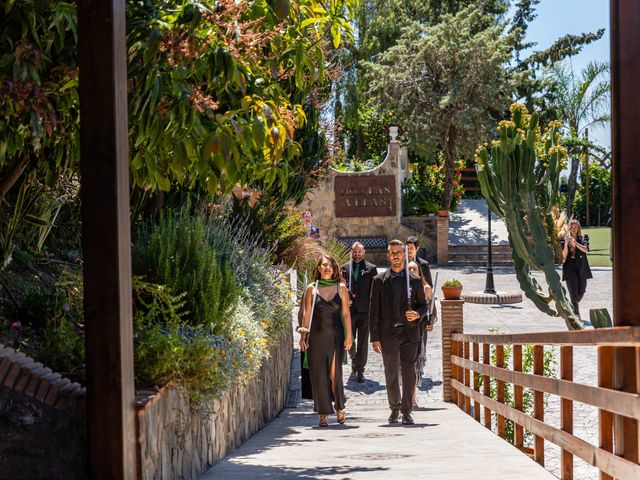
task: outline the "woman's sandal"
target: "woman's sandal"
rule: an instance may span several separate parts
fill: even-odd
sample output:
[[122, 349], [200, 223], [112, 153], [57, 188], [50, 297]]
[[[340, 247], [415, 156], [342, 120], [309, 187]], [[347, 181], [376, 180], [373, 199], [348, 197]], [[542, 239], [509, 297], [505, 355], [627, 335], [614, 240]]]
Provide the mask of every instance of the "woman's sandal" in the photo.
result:
[[328, 427], [328, 415], [320, 415], [319, 426], [320, 427]]
[[338, 423], [342, 425], [343, 424], [345, 423], [346, 419], [344, 410], [337, 410], [336, 413]]

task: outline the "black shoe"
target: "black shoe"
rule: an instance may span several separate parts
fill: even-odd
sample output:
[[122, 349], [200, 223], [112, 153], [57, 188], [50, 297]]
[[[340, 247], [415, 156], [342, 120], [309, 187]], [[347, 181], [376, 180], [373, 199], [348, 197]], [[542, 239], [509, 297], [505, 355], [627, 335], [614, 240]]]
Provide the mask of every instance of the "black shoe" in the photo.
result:
[[390, 415], [388, 418], [388, 422], [391, 423], [398, 423], [400, 414], [399, 410], [395, 409], [393, 410], [392, 410]]
[[405, 425], [414, 425], [414, 421], [411, 415], [409, 414], [404, 414], [402, 420], [402, 424]]
[[356, 382], [359, 383], [364, 383], [365, 379], [363, 373], [361, 372], [357, 372], [356, 377]]

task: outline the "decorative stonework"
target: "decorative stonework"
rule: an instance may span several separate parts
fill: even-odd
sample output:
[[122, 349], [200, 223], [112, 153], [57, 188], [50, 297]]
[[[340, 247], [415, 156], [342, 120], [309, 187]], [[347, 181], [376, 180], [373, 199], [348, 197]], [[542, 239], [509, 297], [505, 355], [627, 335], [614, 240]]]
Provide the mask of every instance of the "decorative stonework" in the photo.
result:
[[65, 378], [20, 352], [0, 345], [0, 479], [25, 480], [83, 479], [87, 477], [86, 464], [86, 420], [85, 413], [86, 391], [81, 385]]
[[448, 402], [452, 401], [452, 389], [451, 385], [452, 371], [451, 355], [452, 351], [452, 340], [451, 338], [453, 333], [463, 333], [463, 310], [464, 300], [441, 300], [441, 318], [442, 324], [441, 328], [442, 338], [442, 370], [443, 392], [443, 400]]
[[196, 479], [210, 466], [223, 459], [227, 452], [237, 447], [280, 413], [285, 405], [293, 347], [292, 332], [288, 331], [282, 335], [270, 349], [270, 356], [263, 364], [258, 374], [244, 385], [237, 386], [225, 392], [210, 405], [211, 412], [206, 415], [190, 406], [187, 392], [177, 387], [168, 386], [157, 392], [140, 392], [137, 403], [136, 422], [138, 449], [138, 457], [142, 479]]

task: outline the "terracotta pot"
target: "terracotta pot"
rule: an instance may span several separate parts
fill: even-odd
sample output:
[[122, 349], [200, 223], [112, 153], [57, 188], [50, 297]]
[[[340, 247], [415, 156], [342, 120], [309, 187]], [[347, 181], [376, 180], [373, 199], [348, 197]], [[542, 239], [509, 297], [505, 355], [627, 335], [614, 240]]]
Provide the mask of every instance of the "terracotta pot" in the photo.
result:
[[441, 287], [444, 297], [445, 300], [459, 300], [461, 297], [462, 290], [462, 286], [460, 287], [443, 287], [445, 286]]
[[441, 217], [447, 217], [449, 214], [448, 210], [438, 210], [437, 213], [438, 216]]

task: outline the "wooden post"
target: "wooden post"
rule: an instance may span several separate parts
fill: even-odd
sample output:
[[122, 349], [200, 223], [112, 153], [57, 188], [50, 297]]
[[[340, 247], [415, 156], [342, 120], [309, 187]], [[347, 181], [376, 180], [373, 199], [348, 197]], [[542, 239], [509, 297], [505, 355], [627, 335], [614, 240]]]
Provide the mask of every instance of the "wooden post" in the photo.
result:
[[92, 1], [80, 0], [78, 4], [81, 126], [81, 175], [83, 269], [84, 277], [84, 307], [86, 327], [88, 447], [89, 457], [89, 479], [136, 479], [131, 281], [129, 193], [125, 1], [121, 0]]
[[[480, 422], [480, 409], [481, 407], [479, 401], [474, 401], [474, 417], [476, 421]], [[473, 389], [477, 392], [479, 392], [480, 376], [477, 372], [474, 372], [473, 381]], [[473, 345], [473, 361], [479, 362], [479, 344], [474, 342]]]
[[[640, 214], [640, 197], [637, 153], [640, 149], [640, 90], [637, 85], [640, 80], [640, 8], [636, 0], [611, 0], [611, 67], [612, 89], [612, 166], [613, 210], [612, 222], [613, 230], [613, 288], [614, 326], [640, 325], [640, 296], [636, 294], [640, 286], [640, 257], [632, 253], [638, 249], [634, 239], [640, 234], [640, 222], [627, 222], [631, 218], [637, 218]], [[615, 371], [614, 388], [637, 394], [640, 374], [636, 359], [636, 349], [631, 347], [616, 348], [614, 355]], [[637, 464], [640, 458], [640, 448], [638, 420], [626, 417], [616, 417], [614, 437], [615, 441], [614, 452]]]
[[[496, 379], [497, 401], [503, 404], [505, 401], [505, 382]], [[496, 366], [499, 368], [504, 368], [504, 345], [496, 345]], [[497, 416], [497, 433], [501, 438], [505, 438], [505, 417], [499, 414]]]
[[[613, 389], [613, 370], [614, 366], [613, 353], [613, 347], [606, 347], [602, 346], [598, 348], [598, 387]], [[599, 409], [599, 447], [609, 452], [613, 452], [613, 419], [614, 415], [608, 411]], [[600, 480], [613, 480], [613, 477], [600, 471]]]
[[[453, 401], [457, 403], [457, 398], [452, 391], [451, 382], [452, 377], [457, 371], [451, 363], [451, 357], [454, 345], [451, 338], [453, 333], [463, 333], [463, 310], [464, 300], [441, 300], [441, 317], [442, 325], [441, 329], [442, 339], [442, 350], [443, 394], [443, 400], [448, 402]], [[461, 349], [457, 354], [462, 357]], [[454, 377], [461, 382], [463, 379]]]
[[[544, 375], [544, 349], [543, 345], [534, 345], [534, 374], [542, 376]], [[534, 418], [544, 422], [544, 396], [543, 392], [534, 390]], [[534, 437], [534, 460], [544, 467], [544, 439], [536, 434]]]
[[[491, 430], [492, 422], [491, 415], [491, 411], [488, 407], [484, 407], [484, 425], [487, 429]], [[487, 375], [483, 375], [483, 395], [490, 398], [490, 377]], [[483, 346], [483, 363], [489, 366], [490, 362], [490, 344], [485, 343]]]
[[[513, 345], [513, 359], [514, 371], [522, 372], [523, 368], [522, 363], [522, 345]], [[520, 411], [523, 411], [523, 387], [519, 385], [514, 385], [514, 392], [515, 408]], [[524, 430], [522, 426], [516, 423], [515, 426], [515, 433], [514, 444], [517, 448], [522, 449], [524, 448]]]
[[[471, 388], [471, 383], [470, 376], [471, 372], [469, 368], [464, 368], [464, 386]], [[467, 414], [471, 415], [471, 398], [465, 395], [464, 400], [464, 409]], [[464, 342], [464, 358], [468, 361], [470, 358], [470, 347], [469, 342]]]
[[[560, 373], [563, 380], [573, 381], [573, 346], [560, 346], [561, 360]], [[573, 401], [561, 397], [561, 426], [562, 430], [569, 433], [573, 433]], [[573, 480], [573, 454], [562, 448], [561, 455], [561, 480]]]

